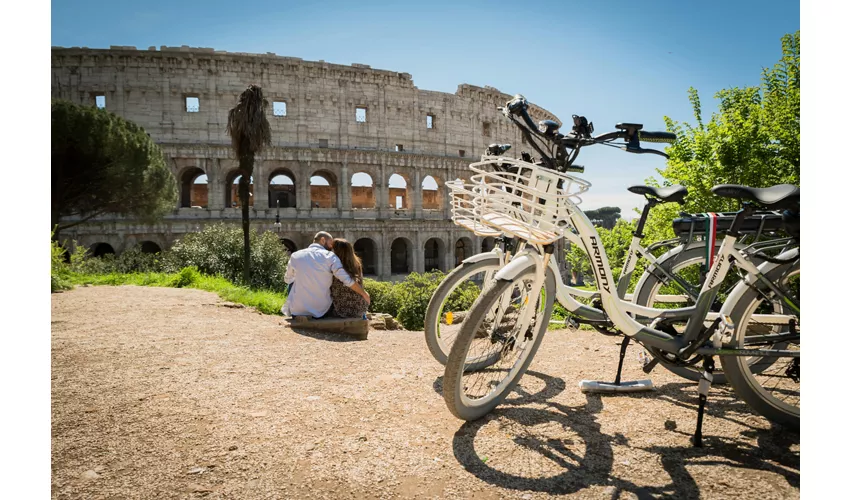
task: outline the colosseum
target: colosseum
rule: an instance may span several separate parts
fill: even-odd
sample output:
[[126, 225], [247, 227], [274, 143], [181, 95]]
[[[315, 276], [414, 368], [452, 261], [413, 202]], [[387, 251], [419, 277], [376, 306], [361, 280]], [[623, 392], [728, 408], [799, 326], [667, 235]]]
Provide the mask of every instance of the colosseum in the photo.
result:
[[[161, 147], [180, 187], [178, 205], [155, 226], [117, 216], [101, 216], [62, 232], [98, 254], [123, 251], [139, 244], [146, 252], [166, 248], [187, 233], [218, 221], [239, 222], [241, 215], [236, 187], [238, 180], [237, 164], [225, 132], [227, 113], [248, 84], [260, 84], [269, 102], [273, 144], [257, 160], [251, 184], [251, 225], [259, 231], [274, 231], [291, 251], [307, 246], [320, 229], [352, 241], [363, 260], [366, 274], [381, 280], [396, 280], [411, 272], [452, 269], [467, 256], [492, 248], [492, 238], [483, 239], [452, 224], [446, 180], [468, 177], [468, 166], [492, 143], [511, 143], [519, 151], [522, 141], [519, 132], [495, 109], [512, 97], [493, 88], [460, 84], [455, 94], [418, 89], [410, 74], [372, 68], [364, 64], [342, 65], [267, 54], [232, 53], [205, 48], [165, 47], [138, 50], [134, 47], [114, 46], [109, 49], [52, 48], [52, 97], [102, 107], [140, 125]], [[531, 106], [534, 118], [560, 120], [543, 108]]]

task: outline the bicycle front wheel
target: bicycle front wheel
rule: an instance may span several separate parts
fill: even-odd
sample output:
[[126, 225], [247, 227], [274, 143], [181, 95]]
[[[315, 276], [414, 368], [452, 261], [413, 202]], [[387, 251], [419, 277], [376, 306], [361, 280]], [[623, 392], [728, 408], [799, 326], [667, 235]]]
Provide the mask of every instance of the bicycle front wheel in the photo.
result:
[[433, 357], [441, 364], [445, 365], [452, 347], [472, 305], [480, 293], [479, 285], [482, 289], [487, 286], [486, 281], [492, 278], [493, 273], [501, 267], [501, 260], [495, 253], [491, 257], [477, 262], [463, 263], [446, 276], [437, 288], [429, 303], [425, 316], [424, 327], [426, 344]]
[[[544, 284], [536, 301], [532, 304], [529, 295], [535, 280], [535, 271], [533, 267], [514, 280], [498, 280], [483, 292], [471, 310], [460, 331], [448, 357], [443, 384], [443, 397], [452, 414], [463, 420], [475, 420], [487, 414], [504, 400], [515, 387], [530, 364], [543, 338], [554, 306], [556, 281], [551, 269], [547, 269]], [[495, 363], [481, 370], [471, 369], [467, 359], [478, 359], [496, 357]], [[531, 321], [525, 327], [519, 320], [530, 306]], [[478, 334], [482, 328], [486, 333], [485, 337]]]

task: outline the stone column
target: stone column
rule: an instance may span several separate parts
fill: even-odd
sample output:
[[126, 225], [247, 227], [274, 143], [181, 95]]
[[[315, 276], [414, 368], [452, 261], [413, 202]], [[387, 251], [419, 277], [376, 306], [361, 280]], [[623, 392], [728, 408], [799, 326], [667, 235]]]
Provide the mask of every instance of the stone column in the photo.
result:
[[379, 263], [380, 268], [379, 272], [382, 280], [389, 280], [391, 275], [391, 249], [392, 239], [388, 237], [384, 231], [379, 243], [380, 249], [379, 251], [381, 256]]
[[300, 172], [297, 176], [296, 183], [296, 206], [298, 214], [298, 218], [309, 218], [311, 209], [310, 182], [310, 161], [299, 161]]
[[376, 189], [378, 217], [380, 219], [385, 219], [389, 218], [389, 193], [388, 178], [386, 170], [387, 170], [386, 165], [382, 162], [379, 172], [379, 178], [375, 184]]
[[424, 273], [424, 241], [422, 241], [422, 237], [420, 231], [415, 231], [412, 243], [414, 248], [412, 254], [413, 258], [411, 264], [413, 272]]
[[443, 268], [446, 273], [450, 272], [454, 267], [454, 263], [455, 241], [451, 232], [446, 232], [445, 244], [446, 248], [443, 257]]
[[413, 184], [413, 217], [418, 219], [422, 217], [422, 186], [421, 173], [419, 167], [414, 167]]
[[351, 218], [351, 193], [352, 189], [351, 184], [351, 178], [349, 174], [348, 166], [347, 162], [343, 162], [341, 170], [341, 182], [339, 183], [338, 194], [338, 204], [343, 218]]
[[224, 207], [224, 184], [225, 180], [222, 175], [221, 168], [221, 163], [219, 159], [208, 158], [204, 160], [204, 171], [206, 172], [208, 180], [208, 210], [222, 210]]
[[267, 212], [269, 209], [268, 193], [269, 185], [269, 181], [263, 160], [259, 159], [255, 159], [253, 178], [254, 188], [254, 210], [260, 212]]

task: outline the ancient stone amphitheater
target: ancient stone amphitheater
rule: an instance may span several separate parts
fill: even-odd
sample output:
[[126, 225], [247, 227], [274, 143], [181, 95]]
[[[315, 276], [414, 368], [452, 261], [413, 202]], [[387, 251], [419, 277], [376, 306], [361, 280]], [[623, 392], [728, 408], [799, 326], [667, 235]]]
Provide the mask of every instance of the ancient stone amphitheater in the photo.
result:
[[[339, 65], [268, 54], [231, 53], [204, 48], [151, 47], [147, 50], [114, 46], [109, 49], [52, 48], [52, 97], [105, 108], [142, 126], [161, 147], [180, 186], [179, 204], [158, 224], [148, 225], [118, 216], [101, 216], [62, 233], [99, 254], [123, 251], [139, 244], [146, 252], [167, 248], [183, 235], [218, 221], [239, 222], [241, 214], [237, 192], [238, 169], [225, 132], [227, 112], [248, 84], [261, 84], [269, 101], [273, 144], [256, 162], [250, 198], [252, 225], [260, 231], [275, 231], [276, 216], [280, 218], [279, 238], [291, 250], [306, 247], [319, 229], [353, 241], [368, 274], [379, 279], [396, 279], [412, 271], [450, 270], [464, 258], [492, 247], [493, 239], [482, 239], [452, 224], [446, 180], [468, 177], [468, 164], [477, 159], [488, 144], [506, 142], [522, 150], [519, 132], [495, 109], [512, 97], [495, 89], [462, 84], [454, 94], [417, 89], [410, 74], [374, 69], [362, 64]], [[531, 111], [535, 119], [559, 119], [536, 105]]]

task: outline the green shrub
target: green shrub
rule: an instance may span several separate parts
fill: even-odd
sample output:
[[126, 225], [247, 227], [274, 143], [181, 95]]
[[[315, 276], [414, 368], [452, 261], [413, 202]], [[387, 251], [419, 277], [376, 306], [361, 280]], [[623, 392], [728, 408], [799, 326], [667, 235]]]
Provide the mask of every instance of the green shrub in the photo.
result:
[[257, 289], [265, 289], [282, 292], [285, 284], [283, 280], [290, 255], [274, 233], [267, 232], [259, 237], [255, 229], [250, 230], [251, 252], [251, 283], [243, 284], [243, 238], [241, 226], [231, 224], [219, 223], [206, 227], [202, 232], [190, 233], [176, 242], [163, 258], [163, 267], [166, 272], [175, 272], [187, 266], [194, 266], [203, 274], [222, 277], [231, 282]]
[[423, 274], [412, 273], [402, 282], [394, 286], [394, 294], [399, 305], [397, 318], [407, 330], [424, 330], [424, 319], [428, 304], [437, 287], [444, 277], [443, 273], [439, 271], [434, 271]]
[[65, 260], [66, 251], [57, 241], [53, 240], [51, 235], [51, 293], [58, 291], [71, 289], [72, 285], [69, 280], [70, 269]]
[[377, 281], [370, 279], [364, 279], [364, 289], [370, 295], [371, 303], [368, 311], [375, 313], [382, 313], [389, 314], [395, 318], [398, 314], [399, 307], [398, 298], [394, 291], [394, 287], [392, 283]]
[[193, 266], [182, 268], [180, 271], [173, 279], [171, 286], [178, 288], [182, 288], [189, 287], [196, 283], [200, 280], [201, 276], [197, 268]]
[[463, 281], [449, 297], [442, 311], [447, 312], [468, 311], [479, 295], [481, 290], [478, 285], [471, 281]]

